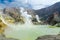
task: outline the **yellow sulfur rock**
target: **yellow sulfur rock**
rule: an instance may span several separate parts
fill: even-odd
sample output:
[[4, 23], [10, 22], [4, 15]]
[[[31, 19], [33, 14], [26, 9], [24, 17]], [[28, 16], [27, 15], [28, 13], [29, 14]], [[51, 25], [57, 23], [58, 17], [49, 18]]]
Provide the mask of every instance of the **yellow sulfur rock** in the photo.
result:
[[9, 23], [14, 23], [16, 21], [12, 18], [6, 17], [5, 20]]
[[3, 23], [1, 19], [0, 20], [0, 34], [3, 34], [4, 31], [7, 26], [7, 25]]

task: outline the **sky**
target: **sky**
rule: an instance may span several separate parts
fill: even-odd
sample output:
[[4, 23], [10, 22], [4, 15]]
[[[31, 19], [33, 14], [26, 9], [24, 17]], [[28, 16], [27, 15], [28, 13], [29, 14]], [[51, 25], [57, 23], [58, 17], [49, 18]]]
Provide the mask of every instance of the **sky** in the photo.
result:
[[31, 8], [36, 10], [39, 9], [50, 6], [51, 5], [52, 5], [57, 2], [60, 2], [60, 0], [0, 0], [0, 8], [3, 8], [7, 6], [20, 7], [24, 7]]

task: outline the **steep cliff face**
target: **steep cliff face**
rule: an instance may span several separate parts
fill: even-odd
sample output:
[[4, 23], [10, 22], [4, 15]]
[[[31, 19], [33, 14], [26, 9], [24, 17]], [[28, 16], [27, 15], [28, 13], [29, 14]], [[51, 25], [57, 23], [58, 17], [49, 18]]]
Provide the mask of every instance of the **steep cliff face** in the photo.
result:
[[3, 14], [7, 15], [11, 17], [16, 21], [14, 22], [22, 22], [23, 20], [23, 18], [21, 16], [20, 8], [12, 7], [8, 7], [4, 9], [3, 10]]
[[51, 15], [55, 12], [58, 11], [60, 15], [60, 2], [58, 2], [46, 8], [41, 9], [39, 10], [35, 10], [36, 13], [41, 17], [45, 18], [45, 20]]
[[5, 8], [3, 11], [3, 13], [8, 15], [14, 18], [18, 18], [19, 15], [20, 17], [20, 9], [12, 7], [7, 7], [9, 8]]
[[[39, 15], [40, 18], [41, 18], [41, 20], [47, 21], [49, 24], [51, 24], [50, 22], [52, 22], [52, 25], [53, 25], [57, 23], [58, 19], [60, 19], [60, 2], [58, 2], [50, 6], [39, 10], [35, 10], [35, 13]], [[56, 14], [59, 14], [57, 15], [57, 18], [55, 18], [54, 14], [56, 13]], [[57, 19], [57, 18], [59, 18]], [[55, 18], [55, 19], [54, 18]], [[57, 19], [57, 20], [56, 19]], [[55, 22], [56, 21], [56, 22]], [[60, 22], [60, 21], [59, 22]]]

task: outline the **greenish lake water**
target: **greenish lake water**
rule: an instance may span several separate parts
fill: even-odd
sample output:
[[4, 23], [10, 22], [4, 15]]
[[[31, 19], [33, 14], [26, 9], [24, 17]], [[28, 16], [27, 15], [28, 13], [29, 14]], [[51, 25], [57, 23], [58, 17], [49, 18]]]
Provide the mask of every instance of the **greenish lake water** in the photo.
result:
[[[1, 18], [5, 24], [8, 24], [8, 28], [6, 28], [4, 35], [5, 33], [6, 37], [11, 38], [15, 38], [21, 40], [35, 40], [37, 37], [45, 35], [56, 35], [60, 33], [60, 28], [55, 27], [54, 29], [54, 27], [50, 28], [49, 29], [49, 25], [35, 25], [31, 24], [31, 22], [29, 18], [25, 16], [26, 18], [26, 23], [24, 24], [13, 24], [5, 23], [5, 21], [3, 17]], [[7, 17], [8, 17], [8, 16], [7, 15]]]
[[12, 38], [16, 38], [20, 40], [35, 40], [38, 36], [49, 35], [56, 35], [60, 33], [60, 28], [49, 28], [49, 25], [32, 25], [26, 24], [24, 25], [10, 25], [11, 27], [6, 29], [5, 33], [6, 35], [6, 37]]
[[29, 18], [26, 18], [26, 23], [24, 24], [12, 24], [6, 23], [3, 17], [0, 19], [2, 19], [4, 23], [8, 25], [8, 28], [6, 28], [5, 33], [6, 37], [11, 38], [15, 38], [21, 40], [35, 40], [37, 37], [45, 35], [56, 35], [60, 33], [60, 28], [55, 28], [57, 27], [53, 28], [49, 28], [49, 25], [35, 25], [31, 24], [31, 22]]

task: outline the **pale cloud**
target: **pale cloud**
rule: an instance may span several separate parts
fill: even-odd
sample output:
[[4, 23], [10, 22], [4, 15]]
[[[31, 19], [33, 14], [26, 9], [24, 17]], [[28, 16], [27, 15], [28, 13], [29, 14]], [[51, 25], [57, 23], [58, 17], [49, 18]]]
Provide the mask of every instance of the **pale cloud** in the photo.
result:
[[2, 9], [6, 7], [10, 4], [8, 0], [4, 0], [3, 3], [0, 1], [0, 9]]
[[33, 6], [33, 10], [34, 8], [35, 10], [47, 7], [48, 6], [40, 5], [38, 6]]
[[28, 1], [24, 1], [18, 0], [13, 2], [12, 2], [7, 6], [14, 7], [20, 7], [31, 8], [30, 4], [28, 3], [26, 2]]
[[30, 0], [29, 3], [33, 5], [40, 4], [50, 5], [60, 1], [60, 0]]
[[39, 9], [52, 5], [55, 3], [60, 1], [60, 0], [31, 0], [28, 2], [32, 5], [33, 9]]
[[12, 2], [7, 6], [14, 7], [20, 6], [20, 3], [18, 2]]
[[60, 0], [14, 0], [17, 2], [22, 2], [24, 4], [29, 3], [31, 5], [33, 9], [39, 9], [52, 5], [55, 3], [60, 1]]
[[6, 5], [0, 3], [0, 9], [2, 9], [6, 7]]
[[5, 4], [9, 4], [10, 3], [6, 0], [4, 2]]
[[[37, 10], [38, 9], [39, 9], [52, 5], [57, 2], [60, 2], [60, 0], [16, 0], [10, 3], [6, 0], [4, 2], [7, 4], [3, 6], [5, 7], [6, 6], [16, 6], [14, 7], [19, 6], [19, 7], [22, 6], [27, 7], [31, 7], [32, 6], [32, 8]], [[29, 6], [30, 4], [31, 6]]]

